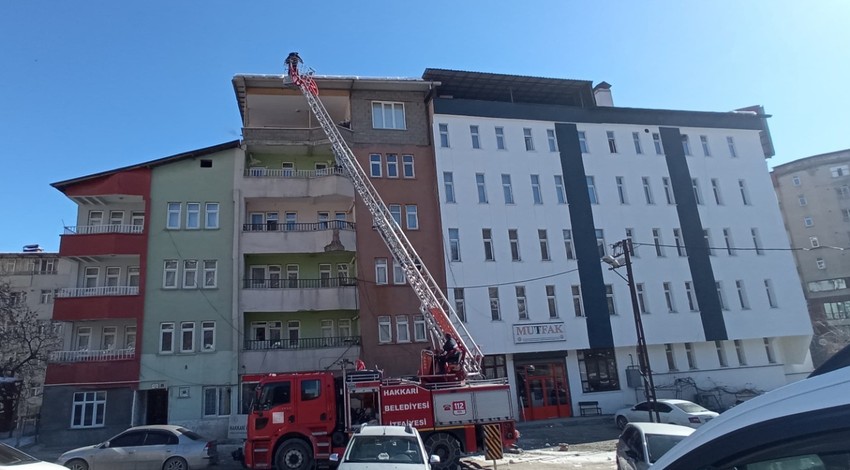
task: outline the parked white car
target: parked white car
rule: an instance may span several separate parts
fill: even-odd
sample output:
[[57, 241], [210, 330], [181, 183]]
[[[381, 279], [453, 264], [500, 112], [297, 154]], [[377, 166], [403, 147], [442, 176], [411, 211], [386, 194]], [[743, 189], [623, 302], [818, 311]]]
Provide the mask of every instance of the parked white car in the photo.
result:
[[52, 463], [44, 462], [4, 443], [0, 443], [0, 470], [66, 470], [62, 467]]
[[416, 429], [409, 426], [379, 426], [367, 425], [355, 432], [348, 444], [341, 458], [338, 454], [331, 454], [330, 458], [331, 462], [339, 462], [338, 470], [356, 470], [379, 469], [430, 470], [432, 465], [440, 462], [439, 456], [433, 455], [429, 456], [419, 433]]
[[678, 443], [694, 432], [694, 428], [672, 424], [656, 423], [628, 423], [619, 437], [616, 449], [616, 461], [618, 470], [646, 470], [663, 455]]
[[[690, 401], [677, 399], [657, 399], [657, 411], [661, 423], [674, 424], [696, 428], [718, 416], [718, 414]], [[619, 429], [624, 429], [629, 422], [650, 422], [650, 403], [645, 401], [631, 407], [618, 410], [615, 414], [615, 422]], [[652, 415], [654, 421], [656, 414], [653, 410]]]

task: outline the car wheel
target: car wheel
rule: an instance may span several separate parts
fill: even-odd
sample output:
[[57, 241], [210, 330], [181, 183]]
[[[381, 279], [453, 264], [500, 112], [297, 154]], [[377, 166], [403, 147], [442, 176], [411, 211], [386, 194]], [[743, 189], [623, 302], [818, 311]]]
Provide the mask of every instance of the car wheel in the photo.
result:
[[165, 470], [188, 470], [188, 463], [184, 458], [180, 457], [171, 457], [164, 462], [162, 469]]
[[275, 462], [277, 470], [306, 470], [312, 468], [313, 464], [313, 458], [311, 449], [302, 441], [295, 439], [290, 439], [282, 444], [278, 449], [275, 455]]
[[628, 419], [624, 416], [621, 415], [616, 417], [616, 424], [619, 429], [623, 430], [628, 423]]
[[440, 464], [432, 464], [431, 468], [436, 470], [453, 469], [457, 467], [460, 457], [460, 445], [455, 437], [445, 433], [439, 433], [430, 436], [425, 442], [425, 447], [429, 451], [429, 455], [433, 454], [439, 456], [440, 460]]
[[88, 470], [89, 466], [85, 460], [79, 459], [73, 459], [67, 462], [66, 462], [64, 466], [72, 470]]

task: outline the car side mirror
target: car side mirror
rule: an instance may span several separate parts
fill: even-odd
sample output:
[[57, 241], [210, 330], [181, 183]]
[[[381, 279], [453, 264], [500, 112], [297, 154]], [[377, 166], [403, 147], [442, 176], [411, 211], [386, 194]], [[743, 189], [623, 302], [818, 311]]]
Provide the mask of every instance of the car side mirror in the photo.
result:
[[110, 444], [109, 441], [104, 441], [106, 442], [101, 443], [99, 447], [99, 448], [103, 449], [104, 448], [108, 448]]
[[441, 462], [439, 455], [434, 454], [429, 456], [429, 463], [432, 464], [437, 464]]
[[339, 462], [339, 459], [340, 457], [338, 453], [333, 453], [329, 455], [329, 461], [334, 462]]

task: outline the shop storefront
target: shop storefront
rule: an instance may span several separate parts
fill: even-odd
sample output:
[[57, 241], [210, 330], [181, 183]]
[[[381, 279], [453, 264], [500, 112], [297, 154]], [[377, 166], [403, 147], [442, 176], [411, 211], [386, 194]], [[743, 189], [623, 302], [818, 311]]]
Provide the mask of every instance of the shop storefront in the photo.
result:
[[514, 367], [517, 395], [521, 419], [525, 421], [537, 420], [572, 416], [571, 402], [565, 364], [566, 350], [557, 352], [521, 354], [514, 354]]

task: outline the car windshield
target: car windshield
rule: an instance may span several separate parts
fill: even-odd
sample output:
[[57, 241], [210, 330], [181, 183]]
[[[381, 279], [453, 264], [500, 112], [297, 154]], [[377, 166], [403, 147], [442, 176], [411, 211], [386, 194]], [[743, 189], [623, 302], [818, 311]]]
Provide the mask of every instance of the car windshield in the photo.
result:
[[657, 434], [646, 434], [645, 438], [646, 438], [650, 464], [653, 463], [668, 451], [676, 444], [688, 436], [663, 435]]
[[710, 411], [700, 405], [694, 403], [688, 402], [681, 403], [674, 403], [674, 405], [682, 410], [687, 413], [695, 413], [705, 412]]
[[396, 464], [404, 463], [423, 464], [423, 458], [418, 442], [415, 437], [393, 436], [356, 436], [351, 443], [345, 459], [346, 462], [362, 462]]
[[1, 443], [0, 444], [0, 465], [12, 465], [35, 462], [38, 462], [38, 460], [16, 449]]

